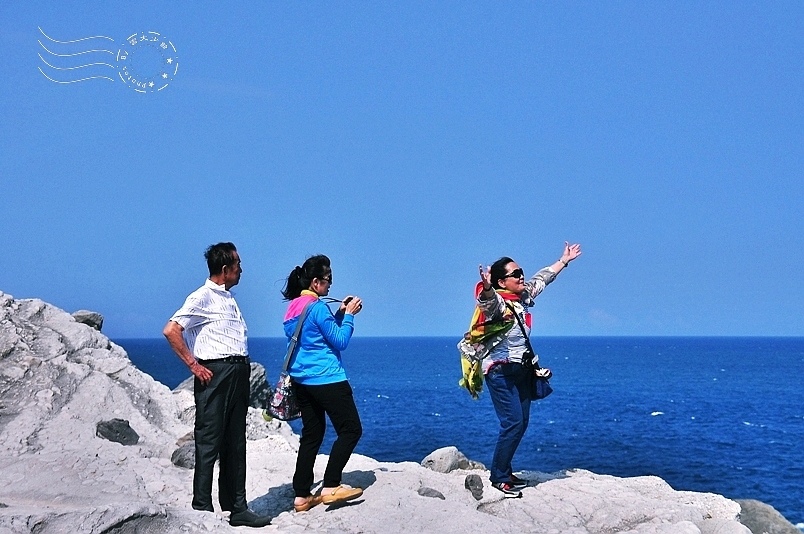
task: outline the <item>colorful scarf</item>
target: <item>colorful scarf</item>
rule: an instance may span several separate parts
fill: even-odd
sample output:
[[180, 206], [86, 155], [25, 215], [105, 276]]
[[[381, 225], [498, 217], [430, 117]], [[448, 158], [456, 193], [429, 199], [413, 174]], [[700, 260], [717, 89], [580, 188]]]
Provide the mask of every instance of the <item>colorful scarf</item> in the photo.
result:
[[[466, 389], [474, 399], [477, 399], [483, 385], [482, 360], [495, 344], [488, 346], [489, 342], [499, 341], [505, 333], [512, 328], [515, 323], [514, 311], [507, 305], [502, 318], [488, 321], [479, 306], [475, 306], [469, 330], [458, 345], [461, 355], [462, 376], [459, 382], [459, 386]], [[506, 290], [495, 290], [506, 301], [519, 301], [521, 296]], [[478, 282], [475, 289], [475, 297], [478, 298], [483, 289], [483, 282]], [[526, 323], [530, 325], [530, 314], [526, 313]]]
[[[495, 335], [508, 330], [512, 327], [515, 321], [513, 312], [507, 305], [501, 319], [493, 320], [487, 320], [484, 313], [479, 306], [475, 306], [468, 334], [470, 343], [482, 343]], [[520, 301], [519, 295], [506, 290], [496, 290], [497, 294], [507, 301]], [[478, 282], [475, 289], [475, 297], [478, 298], [483, 289], [483, 282]], [[526, 322], [530, 324], [529, 315], [526, 313]]]

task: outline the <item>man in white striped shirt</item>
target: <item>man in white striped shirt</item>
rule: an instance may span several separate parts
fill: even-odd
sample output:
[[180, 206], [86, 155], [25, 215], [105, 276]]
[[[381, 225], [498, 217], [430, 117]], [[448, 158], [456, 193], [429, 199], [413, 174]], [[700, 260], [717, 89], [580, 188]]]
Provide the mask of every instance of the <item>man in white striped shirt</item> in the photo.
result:
[[269, 518], [259, 516], [248, 509], [245, 490], [246, 468], [246, 445], [245, 432], [250, 390], [250, 366], [247, 347], [247, 327], [236, 301], [229, 290], [238, 283], [242, 272], [240, 258], [234, 244], [226, 242], [211, 245], [205, 253], [210, 275], [204, 285], [189, 295], [184, 304], [169, 320], [163, 332], [171, 347], [194, 375], [194, 390], [196, 413], [194, 433], [195, 441], [195, 463], [192, 507], [197, 510], [214, 511], [211, 494], [215, 459], [220, 459], [219, 480], [219, 500], [222, 510], [231, 512], [230, 525], [260, 527], [271, 523]]

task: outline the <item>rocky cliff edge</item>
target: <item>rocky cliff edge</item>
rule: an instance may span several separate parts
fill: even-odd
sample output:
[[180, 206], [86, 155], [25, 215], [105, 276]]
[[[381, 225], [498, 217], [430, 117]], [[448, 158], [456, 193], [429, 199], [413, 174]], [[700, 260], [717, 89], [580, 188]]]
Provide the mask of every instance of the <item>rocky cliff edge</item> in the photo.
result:
[[[196, 512], [190, 508], [192, 470], [174, 465], [170, 457], [191, 437], [192, 393], [182, 386], [173, 392], [134, 367], [123, 350], [97, 330], [55, 307], [37, 299], [16, 300], [0, 291], [0, 533], [89, 533], [238, 532], [246, 527], [230, 528], [223, 513]], [[530, 483], [520, 499], [505, 499], [488, 484], [488, 473], [453, 449], [438, 450], [422, 463], [385, 463], [355, 454], [346, 468], [344, 483], [365, 488], [364, 498], [338, 507], [319, 506], [305, 513], [292, 512], [292, 477], [298, 440], [286, 423], [263, 421], [260, 410], [252, 407], [249, 416], [247, 495], [253, 510], [273, 517], [272, 524], [259, 531], [355, 533], [421, 532], [458, 533], [501, 532], [566, 533], [750, 533], [739, 521], [740, 504], [715, 494], [676, 491], [658, 477], [619, 478], [578, 470], [555, 473], [525, 472]], [[315, 468], [321, 479], [327, 456], [321, 455]]]

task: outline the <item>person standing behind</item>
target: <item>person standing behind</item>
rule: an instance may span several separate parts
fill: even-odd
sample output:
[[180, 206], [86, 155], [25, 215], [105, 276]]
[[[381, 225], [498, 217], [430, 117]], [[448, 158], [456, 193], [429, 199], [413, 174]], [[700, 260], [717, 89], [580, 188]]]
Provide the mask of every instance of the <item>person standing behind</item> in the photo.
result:
[[[307, 259], [302, 266], [296, 266], [288, 277], [282, 295], [290, 302], [284, 320], [284, 331], [289, 340], [294, 334], [300, 317], [306, 306], [308, 311], [302, 327], [295, 356], [291, 360], [288, 372], [292, 380], [301, 414], [303, 425], [293, 482], [295, 511], [303, 512], [320, 503], [329, 504], [352, 500], [361, 496], [364, 491], [341, 483], [344, 468], [362, 434], [362, 427], [353, 396], [353, 392], [342, 364], [341, 351], [346, 349], [354, 330], [354, 317], [363, 307], [359, 297], [346, 296], [335, 315], [321, 298], [328, 295], [332, 282], [332, 273], [329, 257], [318, 255]], [[320, 495], [312, 496], [311, 491], [314, 481], [314, 463], [324, 438], [327, 414], [337, 434], [331, 450]]]
[[214, 512], [211, 492], [215, 460], [220, 459], [219, 480], [219, 500], [222, 510], [231, 512], [229, 521], [232, 526], [262, 527], [270, 523], [270, 518], [259, 516], [248, 509], [245, 490], [246, 472], [246, 417], [249, 405], [250, 383], [250, 366], [247, 347], [247, 327], [236, 301], [229, 290], [240, 281], [242, 270], [239, 254], [231, 241], [208, 246], [205, 254], [210, 276], [201, 287], [190, 294], [180, 309], [170, 318], [163, 331], [172, 349], [188, 367], [194, 377], [194, 393], [196, 410], [194, 431], [195, 443], [195, 460], [192, 509]]

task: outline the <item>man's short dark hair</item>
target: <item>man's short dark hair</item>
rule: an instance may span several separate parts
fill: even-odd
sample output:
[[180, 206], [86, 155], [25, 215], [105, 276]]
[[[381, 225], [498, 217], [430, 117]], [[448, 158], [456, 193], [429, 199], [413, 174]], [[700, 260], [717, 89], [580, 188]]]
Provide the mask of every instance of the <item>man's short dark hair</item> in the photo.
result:
[[230, 242], [223, 242], [208, 246], [206, 250], [204, 256], [207, 262], [210, 276], [216, 275], [221, 273], [224, 266], [234, 264], [236, 260], [235, 257], [236, 248], [234, 244]]

